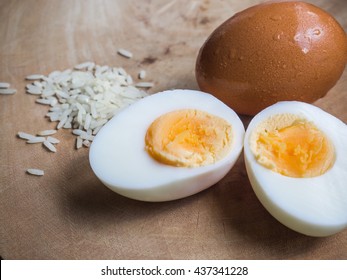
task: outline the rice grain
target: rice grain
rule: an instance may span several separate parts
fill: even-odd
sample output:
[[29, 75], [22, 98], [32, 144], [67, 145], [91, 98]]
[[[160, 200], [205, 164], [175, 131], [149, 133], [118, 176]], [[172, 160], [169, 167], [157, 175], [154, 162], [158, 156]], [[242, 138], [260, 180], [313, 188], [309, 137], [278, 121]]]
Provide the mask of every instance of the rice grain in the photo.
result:
[[75, 129], [71, 132], [75, 135], [80, 136], [84, 131], [79, 129]]
[[92, 68], [96, 65], [92, 62], [88, 62], [90, 61], [79, 64], [74, 67], [76, 70], [81, 70], [85, 68]]
[[58, 132], [56, 131], [58, 130], [42, 130], [44, 131], [40, 131], [37, 135], [44, 136], [52, 135]]
[[0, 94], [5, 95], [9, 95], [14, 94], [16, 93], [16, 89], [10, 88], [1, 88], [0, 90]]
[[56, 151], [57, 153], [57, 150], [52, 143], [51, 143], [47, 140], [46, 139], [43, 143], [44, 146], [50, 151], [55, 153]]
[[138, 78], [142, 80], [143, 79], [146, 77], [146, 71], [145, 70], [141, 70], [138, 75]]
[[130, 51], [123, 49], [118, 49], [117, 53], [118, 51], [118, 55], [119, 54], [124, 57], [127, 58], [132, 58], [133, 56], [133, 55]]
[[41, 104], [46, 105], [50, 105], [51, 103], [51, 101], [47, 99], [39, 98], [35, 100], [35, 102]]
[[94, 140], [94, 136], [90, 134], [87, 134], [89, 133], [83, 131], [79, 137], [83, 140], [87, 140], [92, 141]]
[[43, 176], [44, 175], [44, 171], [40, 169], [34, 169], [30, 168], [26, 170], [27, 173], [31, 175], [39, 176]]
[[76, 149], [80, 149], [82, 146], [83, 141], [81, 137], [79, 135], [76, 140]]
[[86, 147], [90, 147], [90, 141], [86, 140], [85, 140], [81, 143]]
[[10, 87], [10, 84], [5, 82], [0, 82], [0, 89], [6, 89]]
[[91, 121], [91, 115], [89, 114], [87, 114], [85, 120], [84, 129], [87, 130], [89, 129]]
[[35, 137], [31, 139], [26, 142], [26, 143], [30, 144], [41, 143], [45, 141], [47, 139], [44, 137]]
[[56, 144], [60, 143], [60, 139], [59, 141], [57, 138], [50, 136], [48, 136], [47, 139], [47, 141], [51, 143], [52, 144]]
[[27, 140], [30, 140], [36, 138], [36, 136], [34, 136], [34, 135], [23, 132], [18, 132], [17, 134], [19, 138]]
[[45, 75], [37, 74], [31, 74], [33, 75], [28, 75], [26, 78], [26, 80], [39, 80], [43, 78], [44, 76]]
[[31, 94], [38, 95], [42, 94], [42, 88], [39, 87], [32, 84], [28, 84], [26, 87], [27, 88], [27, 92]]
[[135, 86], [139, 88], [150, 88], [154, 86], [154, 83], [150, 82], [139, 82], [141, 83], [137, 83]]

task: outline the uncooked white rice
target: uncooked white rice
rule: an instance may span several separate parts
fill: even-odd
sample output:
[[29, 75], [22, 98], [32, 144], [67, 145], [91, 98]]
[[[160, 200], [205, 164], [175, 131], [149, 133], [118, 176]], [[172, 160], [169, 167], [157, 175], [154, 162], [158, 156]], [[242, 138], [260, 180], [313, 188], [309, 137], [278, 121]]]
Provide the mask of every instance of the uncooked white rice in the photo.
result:
[[[67, 69], [63, 71], [53, 71], [47, 76], [36, 74], [27, 76], [28, 80], [34, 81], [26, 86], [27, 93], [41, 96], [35, 102], [50, 106], [49, 111], [46, 115], [52, 122], [58, 122], [55, 131], [61, 129], [73, 129], [72, 133], [77, 136], [76, 147], [88, 146], [86, 141], [90, 142], [108, 120], [114, 116], [121, 109], [148, 95], [147, 93], [139, 88], [150, 88], [154, 84], [144, 82], [134, 85], [132, 77], [122, 68], [112, 67], [105, 65], [101, 66], [97, 65], [93, 62], [88, 61], [77, 65], [73, 69]], [[120, 48], [120, 54], [127, 56], [133, 56], [130, 52]], [[39, 133], [40, 136], [47, 136], [51, 134], [43, 133]], [[47, 139], [44, 143], [56, 144]], [[142, 70], [141, 77], [144, 77], [146, 71]]]
[[129, 74], [126, 78], [126, 80], [128, 84], [132, 84], [133, 82], [133, 80], [131, 76]]
[[59, 141], [57, 138], [50, 136], [48, 136], [47, 139], [47, 141], [53, 144], [57, 144], [60, 143], [60, 139]]
[[86, 68], [87, 68], [87, 69], [91, 67], [92, 69], [95, 65], [95, 63], [91, 62], [85, 62], [80, 64], [79, 64], [74, 67], [75, 69], [80, 70]]
[[86, 140], [93, 141], [94, 138], [95, 137], [87, 132], [84, 132], [84, 130], [79, 137], [83, 140]]
[[30, 169], [32, 168], [26, 170], [28, 174], [39, 176], [43, 176], [44, 175], [44, 171], [40, 169]]
[[122, 55], [124, 57], [128, 58], [132, 58], [133, 54], [129, 51], [124, 49], [118, 49], [118, 54]]
[[40, 131], [37, 135], [44, 136], [52, 135], [58, 132], [56, 131], [58, 130], [42, 130], [44, 131]]
[[72, 120], [72, 116], [71, 118], [70, 116], [63, 126], [63, 128], [68, 129], [72, 128], [72, 123], [71, 125]]
[[34, 135], [23, 132], [18, 132], [17, 134], [21, 139], [30, 140], [36, 138], [36, 136], [34, 136]]
[[137, 83], [135, 86], [139, 88], [150, 88], [154, 86], [154, 83], [148, 82], [139, 82], [141, 83]]
[[10, 87], [10, 84], [5, 82], [0, 82], [0, 89], [6, 89]]
[[52, 71], [48, 76], [48, 78], [54, 78], [60, 75], [62, 73], [60, 71], [56, 70]]
[[99, 126], [95, 128], [92, 133], [94, 135], [96, 135], [102, 127], [103, 126]]
[[5, 95], [9, 95], [14, 94], [16, 93], [16, 89], [10, 88], [1, 88], [0, 90], [0, 94]]
[[82, 146], [83, 141], [81, 137], [79, 135], [76, 140], [76, 149], [80, 149]]
[[90, 141], [86, 140], [85, 140], [81, 143], [86, 147], [90, 147]]
[[92, 118], [90, 114], [86, 114], [85, 122], [84, 127], [85, 130], [88, 130], [90, 126], [91, 122], [91, 118]]
[[42, 93], [42, 88], [39, 87], [33, 84], [29, 84], [26, 86], [27, 92], [28, 93], [36, 95], [41, 95]]
[[37, 74], [33, 74], [26, 77], [27, 80], [39, 80], [43, 78], [44, 76], [45, 75]]
[[146, 71], [145, 70], [141, 70], [138, 75], [138, 78], [142, 80], [143, 79], [146, 77]]
[[43, 144], [46, 148], [52, 152], [56, 152], [57, 150], [54, 146], [53, 144], [46, 140], [43, 142]]
[[75, 129], [71, 132], [74, 134], [78, 136], [80, 136], [83, 132], [83, 130], [79, 129]]
[[46, 105], [50, 105], [51, 103], [51, 101], [47, 99], [39, 98], [40, 99], [36, 99], [35, 102], [41, 104]]
[[64, 126], [67, 121], [68, 117], [66, 116], [65, 116], [60, 119], [58, 124], [56, 128], [59, 130], [60, 129]]
[[41, 143], [45, 141], [47, 139], [44, 137], [35, 137], [27, 141], [28, 145], [29, 144]]

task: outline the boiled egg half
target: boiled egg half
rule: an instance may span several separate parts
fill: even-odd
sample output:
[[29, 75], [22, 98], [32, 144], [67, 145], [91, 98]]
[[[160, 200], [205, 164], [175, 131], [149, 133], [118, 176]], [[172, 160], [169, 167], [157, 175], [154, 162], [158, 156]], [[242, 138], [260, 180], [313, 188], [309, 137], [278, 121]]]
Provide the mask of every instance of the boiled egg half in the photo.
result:
[[171, 90], [151, 95], [131, 105], [120, 112], [105, 125], [99, 132], [91, 145], [89, 157], [91, 166], [94, 172], [103, 183], [112, 190], [126, 197], [144, 201], [165, 201], [177, 199], [189, 196], [201, 191], [215, 184], [227, 174], [238, 158], [243, 147], [244, 127], [241, 121], [235, 112], [216, 98], [209, 94], [191, 90]]
[[244, 145], [244, 156], [248, 176], [255, 193], [265, 208], [281, 223], [296, 231], [309, 236], [327, 236], [339, 232], [347, 227], [347, 126], [343, 122], [317, 107], [306, 103], [294, 101], [286, 101], [277, 103], [265, 109], [255, 116], [248, 126], [245, 136]]

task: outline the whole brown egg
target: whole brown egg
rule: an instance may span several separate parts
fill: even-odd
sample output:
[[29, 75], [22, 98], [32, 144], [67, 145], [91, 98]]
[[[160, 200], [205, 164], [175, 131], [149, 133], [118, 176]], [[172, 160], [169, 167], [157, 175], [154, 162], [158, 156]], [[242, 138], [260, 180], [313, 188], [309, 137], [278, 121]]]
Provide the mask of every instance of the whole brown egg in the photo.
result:
[[199, 51], [196, 64], [196, 79], [201, 90], [213, 94], [240, 114], [254, 115], [265, 107], [282, 100], [297, 100], [311, 103], [325, 95], [336, 83], [344, 71], [347, 60], [347, 37], [345, 31], [331, 15], [314, 5], [302, 2], [287, 1], [289, 2], [270, 2], [257, 5], [236, 14], [221, 25], [211, 34]]

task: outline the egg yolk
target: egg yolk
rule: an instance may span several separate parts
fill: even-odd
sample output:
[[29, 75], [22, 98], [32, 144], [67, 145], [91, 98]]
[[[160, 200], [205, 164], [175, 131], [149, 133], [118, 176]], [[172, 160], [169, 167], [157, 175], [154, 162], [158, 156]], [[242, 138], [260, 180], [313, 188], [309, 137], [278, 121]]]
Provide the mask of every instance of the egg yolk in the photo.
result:
[[231, 125], [225, 120], [221, 118], [203, 111], [192, 109], [183, 109], [176, 111], [170, 112], [160, 116], [151, 124], [147, 131], [145, 138], [146, 149], [153, 158], [162, 163], [174, 166], [187, 167], [198, 167], [214, 163], [225, 157], [231, 149], [232, 142]]
[[264, 166], [283, 175], [291, 177], [312, 177], [322, 175], [333, 165], [334, 159], [334, 149], [332, 144], [327, 138], [313, 123], [303, 120], [295, 120], [292, 124], [279, 128], [269, 130], [265, 129], [258, 135], [256, 143], [257, 148], [255, 153], [257, 161]]

